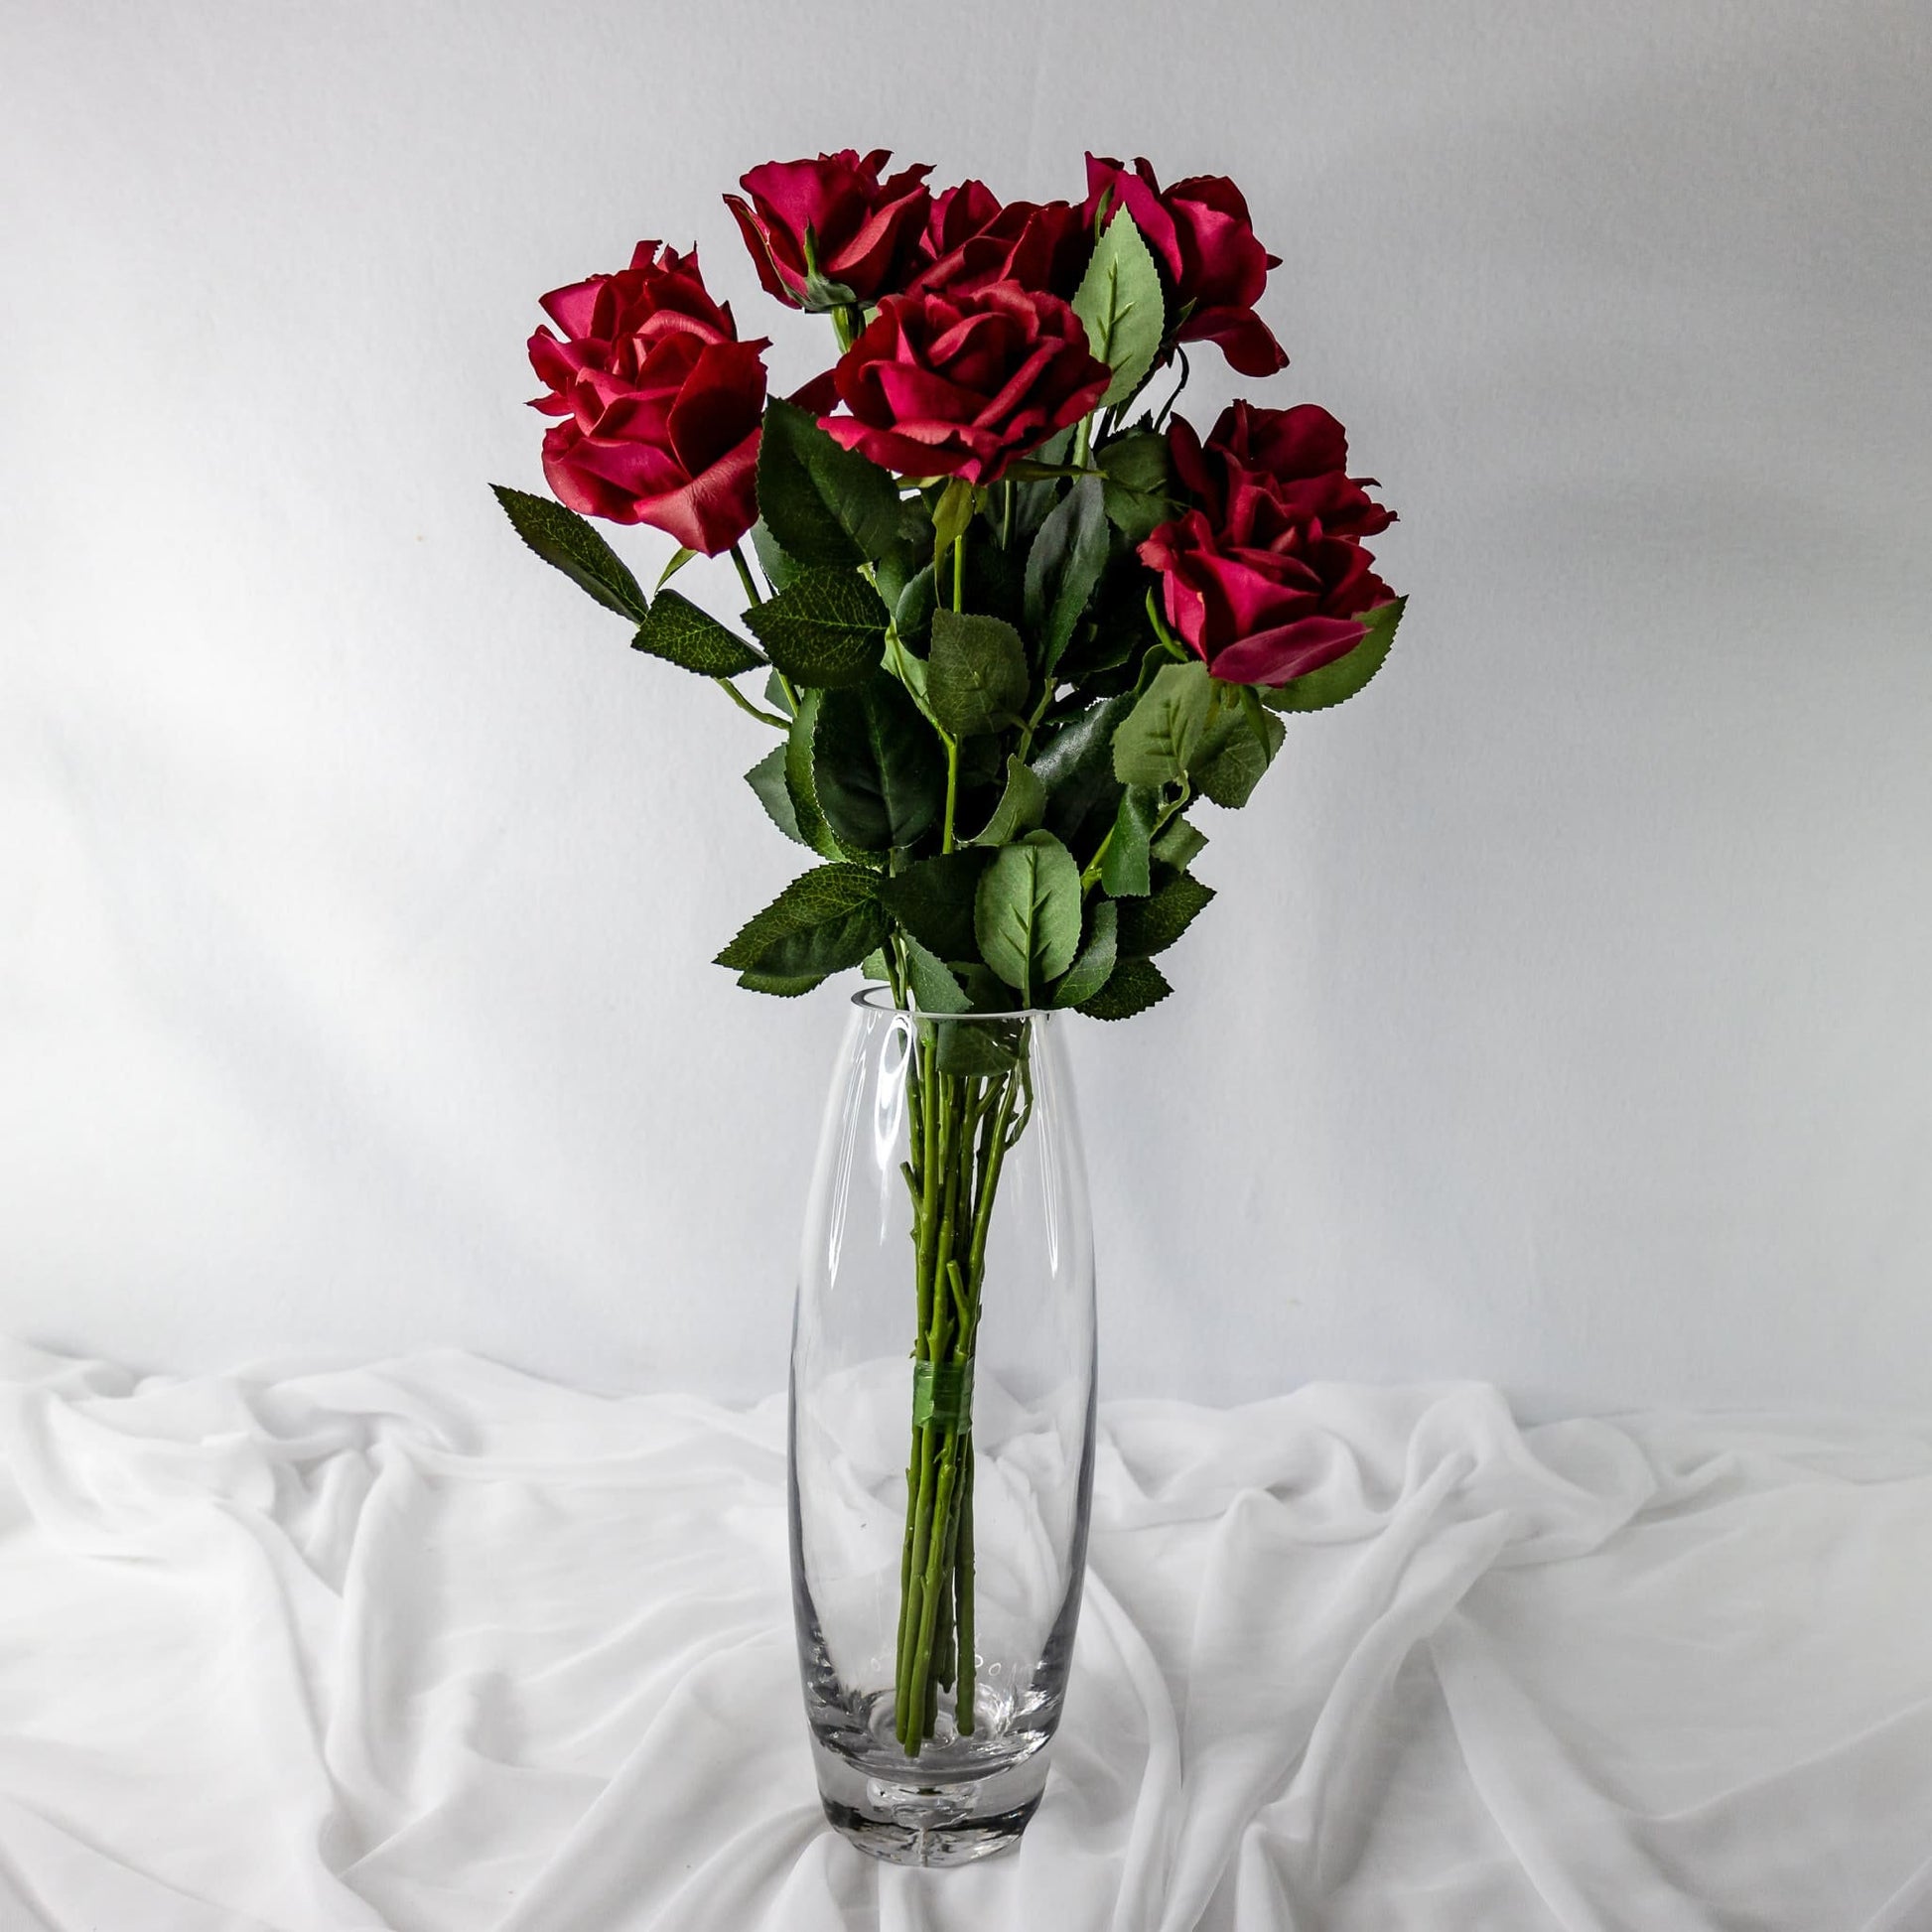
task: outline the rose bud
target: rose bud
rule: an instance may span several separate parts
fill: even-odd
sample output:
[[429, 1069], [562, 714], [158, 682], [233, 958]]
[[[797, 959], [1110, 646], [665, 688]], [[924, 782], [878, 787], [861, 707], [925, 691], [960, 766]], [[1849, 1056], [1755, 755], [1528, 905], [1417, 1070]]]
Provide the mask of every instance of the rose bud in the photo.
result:
[[912, 290], [972, 291], [1006, 279], [1066, 298], [1073, 296], [1092, 250], [1091, 230], [1080, 210], [1066, 202], [1000, 204], [982, 182], [969, 181], [935, 196], [920, 244], [920, 261], [910, 285]]
[[740, 178], [751, 203], [730, 194], [724, 198], [738, 222], [766, 292], [794, 306], [822, 308], [828, 303], [810, 297], [807, 283], [813, 271], [826, 283], [841, 286], [860, 304], [902, 288], [931, 201], [923, 182], [930, 166], [913, 166], [882, 182], [881, 173], [891, 154], [883, 149], [861, 158], [853, 149], [811, 160], [763, 164]]
[[1245, 199], [1231, 181], [1220, 177], [1191, 177], [1161, 191], [1151, 165], [1143, 157], [1130, 173], [1117, 160], [1087, 155], [1088, 193], [1083, 214], [1092, 223], [1105, 202], [1108, 212], [1124, 207], [1140, 229], [1166, 278], [1173, 313], [1190, 302], [1193, 306], [1176, 334], [1178, 342], [1209, 341], [1218, 344], [1231, 366], [1246, 376], [1266, 376], [1284, 367], [1289, 359], [1270, 330], [1254, 312], [1270, 270], [1281, 262], [1255, 238]]
[[1226, 526], [1237, 491], [1259, 488], [1272, 496], [1282, 515], [1293, 522], [1318, 521], [1325, 535], [1360, 539], [1378, 534], [1395, 521], [1395, 514], [1366, 494], [1374, 480], [1347, 477], [1346, 432], [1335, 418], [1317, 405], [1304, 404], [1285, 409], [1265, 408], [1238, 399], [1225, 409], [1204, 444], [1187, 421], [1176, 418], [1169, 434], [1174, 473], [1217, 528]]
[[994, 482], [1013, 463], [1096, 407], [1112, 374], [1090, 351], [1084, 326], [1067, 303], [1049, 294], [1002, 281], [973, 293], [927, 293], [891, 297], [834, 368], [838, 394], [849, 414], [824, 417], [820, 425], [838, 441], [890, 470], [911, 477], [960, 476], [976, 485]]
[[756, 519], [756, 459], [766, 386], [762, 342], [739, 343], [729, 308], [714, 302], [702, 284], [696, 255], [640, 241], [628, 269], [553, 291], [541, 303], [563, 336], [539, 328], [528, 344], [531, 363], [551, 392], [531, 405], [558, 421], [542, 443], [545, 476], [558, 500], [579, 513], [659, 528], [690, 549], [714, 555], [740, 540]]

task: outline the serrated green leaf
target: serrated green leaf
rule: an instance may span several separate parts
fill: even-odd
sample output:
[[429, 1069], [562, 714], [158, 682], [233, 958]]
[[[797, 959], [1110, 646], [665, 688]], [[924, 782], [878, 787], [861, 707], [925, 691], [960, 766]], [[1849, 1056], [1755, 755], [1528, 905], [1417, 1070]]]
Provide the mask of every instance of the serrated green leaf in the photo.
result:
[[1011, 1071], [1020, 1053], [1025, 1023], [940, 1019], [929, 1023], [936, 1042], [936, 1070], [949, 1075], [998, 1078]]
[[1141, 387], [1161, 346], [1165, 325], [1164, 300], [1158, 269], [1142, 235], [1125, 208], [1116, 211], [1101, 236], [1071, 305], [1084, 323], [1093, 354], [1115, 372], [1102, 401], [1109, 406], [1128, 401]]
[[1132, 544], [1145, 540], [1159, 524], [1178, 514], [1178, 504], [1171, 495], [1173, 484], [1167, 436], [1151, 430], [1135, 430], [1111, 441], [1094, 458], [1103, 473], [1103, 500], [1107, 517]]
[[870, 953], [861, 963], [860, 970], [863, 977], [871, 981], [889, 983], [891, 976], [885, 947], [881, 946]]
[[1041, 671], [1050, 673], [1059, 660], [1107, 563], [1109, 542], [1102, 486], [1098, 478], [1082, 477], [1045, 519], [1029, 553], [1025, 584], [1025, 610], [1028, 625], [1038, 641]]
[[911, 845], [936, 822], [944, 806], [945, 764], [939, 742], [905, 690], [890, 677], [875, 676], [862, 686], [827, 690], [820, 701], [813, 739], [812, 781], [818, 806], [835, 836], [846, 845], [871, 853]]
[[1048, 794], [1043, 824], [1071, 848], [1090, 849], [1114, 818], [1122, 786], [1114, 774], [1111, 746], [1113, 736], [1137, 702], [1131, 692], [1097, 702], [1059, 728], [1033, 759], [1033, 768]]
[[801, 566], [850, 567], [888, 555], [900, 533], [900, 507], [897, 485], [889, 473], [827, 435], [808, 411], [775, 397], [766, 405], [758, 458], [758, 503], [763, 522], [786, 556]]
[[986, 850], [964, 847], [952, 853], [918, 861], [880, 883], [881, 901], [904, 930], [941, 960], [972, 959], [977, 953], [975, 910], [977, 889], [990, 861]]
[[761, 517], [754, 524], [750, 534], [754, 549], [766, 582], [774, 593], [782, 590], [796, 578], [803, 566], [796, 560], [788, 556]]
[[649, 614], [632, 638], [632, 647], [704, 676], [729, 678], [761, 665], [766, 661], [724, 624], [672, 589], [661, 590]]
[[1207, 845], [1208, 839], [1182, 817], [1175, 815], [1152, 843], [1151, 856], [1155, 863], [1175, 871], [1184, 871]]
[[1235, 809], [1245, 805], [1284, 741], [1285, 729], [1278, 718], [1257, 706], [1222, 716], [1205, 746], [1196, 754], [1190, 776], [1192, 784], [1203, 795], [1224, 808]]
[[856, 966], [888, 937], [888, 919], [877, 894], [878, 877], [860, 866], [833, 863], [813, 870], [790, 883], [774, 901], [750, 920], [716, 958], [720, 965], [767, 979], [796, 979], [824, 975]]
[[908, 933], [902, 939], [908, 981], [916, 1008], [923, 1013], [956, 1014], [969, 1011], [972, 1003], [944, 962]]
[[1039, 825], [1043, 818], [1046, 805], [1045, 788], [1031, 768], [1015, 755], [1007, 758], [1005, 789], [984, 829], [969, 843], [983, 847], [995, 847], [1012, 842]]
[[1328, 708], [1357, 694], [1371, 680], [1387, 658], [1406, 605], [1406, 598], [1398, 598], [1362, 616], [1366, 628], [1363, 640], [1338, 659], [1286, 685], [1260, 691], [1261, 701], [1276, 711], [1303, 712]]
[[565, 575], [605, 607], [641, 623], [648, 616], [647, 600], [628, 569], [587, 520], [548, 497], [493, 484], [493, 493], [527, 548]]
[[1198, 662], [1164, 664], [1113, 738], [1113, 773], [1126, 784], [1157, 785], [1176, 782], [1186, 776], [1193, 760], [1206, 747], [1222, 719], [1206, 664]]
[[1105, 892], [1114, 898], [1144, 897], [1152, 891], [1151, 839], [1163, 805], [1160, 788], [1131, 784], [1124, 790], [1101, 862], [1100, 881]]
[[746, 779], [773, 824], [790, 839], [809, 848], [811, 844], [800, 825], [798, 814], [787, 783], [786, 770], [787, 746], [779, 744], [746, 773]]
[[815, 731], [823, 693], [809, 688], [798, 692], [799, 708], [790, 725], [783, 751], [785, 783], [803, 843], [826, 859], [835, 860], [849, 857], [835, 837], [818, 804], [813, 772], [813, 752]]
[[930, 646], [925, 663], [925, 696], [928, 709], [939, 725], [957, 739], [997, 731], [1018, 722], [1027, 698], [1029, 680], [1024, 643], [1017, 630], [997, 618], [957, 614], [941, 607], [932, 614]]
[[1088, 935], [1084, 947], [1054, 990], [1053, 1003], [1058, 1008], [1077, 1007], [1098, 994], [1108, 981], [1116, 965], [1119, 909], [1111, 898], [1095, 899], [1088, 920]]
[[1123, 902], [1120, 913], [1118, 944], [1122, 958], [1145, 958], [1166, 950], [1182, 935], [1193, 919], [1215, 897], [1214, 891], [1183, 872], [1172, 878], [1149, 897]]
[[1035, 831], [1018, 843], [998, 849], [980, 881], [975, 903], [975, 928], [980, 956], [1028, 1005], [1070, 965], [1080, 944], [1082, 900], [1078, 866], [1062, 844], [1047, 831]]
[[1173, 990], [1158, 967], [1146, 958], [1120, 959], [1102, 990], [1081, 1004], [1078, 1010], [1092, 1018], [1110, 1022], [1132, 1018], [1166, 998]]
[[795, 682], [828, 689], [863, 685], [876, 672], [884, 652], [888, 614], [876, 591], [853, 569], [815, 567], [803, 571], [773, 599], [747, 612], [747, 621], [776, 666]]
[[795, 998], [811, 992], [822, 983], [826, 975], [816, 974], [793, 976], [770, 974], [748, 971], [739, 975], [737, 983], [741, 988], [783, 998]]

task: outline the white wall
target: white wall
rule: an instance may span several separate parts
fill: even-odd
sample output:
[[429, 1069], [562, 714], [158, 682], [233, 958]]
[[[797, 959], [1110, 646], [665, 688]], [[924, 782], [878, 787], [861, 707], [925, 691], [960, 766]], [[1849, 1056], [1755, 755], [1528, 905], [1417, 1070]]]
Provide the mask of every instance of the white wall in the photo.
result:
[[[1397, 661], [1359, 705], [1303, 726], [1250, 811], [1216, 818], [1202, 872], [1224, 895], [1173, 958], [1180, 996], [1144, 1022], [1079, 1037], [1104, 1267], [1108, 1387], [1232, 1398], [1319, 1376], [1486, 1375], [1540, 1407], [1677, 1400], [1922, 1404], [1932, 1346], [1932, 366], [1929, 9], [1754, 0], [1170, 6], [286, 4], [11, 1], [0, 28], [0, 1327], [157, 1367], [456, 1342], [564, 1377], [755, 1393], [779, 1382], [799, 1197], [842, 1001], [760, 1002], [706, 960], [794, 866], [738, 776], [765, 745], [710, 688], [630, 655], [619, 627], [518, 549], [484, 485], [539, 478], [523, 346], [539, 290], [621, 260], [639, 234], [700, 241], [709, 274], [799, 379], [825, 357], [815, 327], [765, 305], [718, 198], [746, 166], [826, 146], [886, 144], [1015, 194], [1078, 193], [1083, 145], [1238, 178], [1283, 265], [1265, 308], [1296, 360], [1267, 394], [1334, 407], [1405, 519], [1378, 548], [1412, 606]], [[1203, 422], [1229, 391], [1217, 368], [1193, 404]], [[638, 532], [628, 552], [654, 570], [669, 542]]]

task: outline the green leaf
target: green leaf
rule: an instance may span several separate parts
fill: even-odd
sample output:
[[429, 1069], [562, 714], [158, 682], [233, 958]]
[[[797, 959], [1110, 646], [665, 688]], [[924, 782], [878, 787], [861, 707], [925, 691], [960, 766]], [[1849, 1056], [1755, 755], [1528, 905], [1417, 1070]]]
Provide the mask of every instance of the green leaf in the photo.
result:
[[1164, 303], [1158, 268], [1138, 228], [1124, 208], [1114, 214], [1098, 243], [1071, 305], [1085, 325], [1092, 352], [1115, 372], [1102, 404], [1115, 405], [1130, 399], [1142, 385], [1159, 350], [1165, 326]]
[[881, 901], [906, 932], [941, 960], [966, 960], [977, 956], [975, 917], [976, 892], [990, 862], [986, 850], [966, 848], [918, 861], [880, 883]]
[[969, 843], [983, 847], [997, 847], [1011, 842], [1038, 826], [1043, 819], [1046, 803], [1045, 788], [1032, 769], [1015, 755], [1007, 758], [1005, 789], [984, 829]]
[[1328, 708], [1357, 694], [1374, 676], [1388, 656], [1407, 599], [1399, 598], [1362, 616], [1366, 630], [1362, 640], [1341, 657], [1312, 672], [1277, 688], [1260, 690], [1261, 701], [1277, 711], [1302, 712]]
[[1160, 785], [1185, 778], [1194, 759], [1207, 747], [1221, 719], [1212, 681], [1203, 662], [1164, 664], [1113, 738], [1114, 774], [1126, 784]]
[[1195, 756], [1190, 781], [1200, 793], [1224, 808], [1236, 809], [1245, 804], [1266, 771], [1286, 735], [1280, 720], [1254, 703], [1229, 713], [1224, 711], [1206, 746]]
[[1102, 486], [1098, 478], [1082, 477], [1044, 520], [1029, 554], [1025, 588], [1026, 621], [1039, 643], [1041, 670], [1049, 673], [1058, 661], [1106, 566], [1109, 541]]
[[1182, 935], [1192, 920], [1216, 895], [1184, 871], [1171, 879], [1150, 897], [1123, 902], [1120, 912], [1118, 942], [1122, 958], [1144, 958], [1168, 949]]
[[1100, 879], [1106, 894], [1115, 898], [1145, 897], [1152, 891], [1151, 838], [1162, 807], [1161, 788], [1131, 784], [1124, 790], [1102, 861]]
[[774, 592], [780, 591], [796, 578], [802, 566], [786, 554], [761, 517], [754, 525], [750, 533], [755, 553], [767, 582]]
[[1134, 430], [1107, 443], [1094, 458], [1104, 475], [1103, 497], [1106, 515], [1131, 543], [1143, 542], [1159, 524], [1178, 514], [1178, 504], [1171, 495], [1173, 484], [1167, 436], [1151, 430]]
[[746, 779], [774, 825], [789, 838], [809, 848], [812, 843], [801, 827], [799, 817], [787, 781], [786, 771], [787, 746], [779, 744], [746, 773]]
[[1048, 832], [1036, 831], [997, 852], [979, 883], [975, 907], [975, 927], [981, 958], [1029, 1004], [1070, 965], [1080, 944], [1082, 900], [1078, 866], [1062, 844]]
[[944, 1074], [974, 1077], [1001, 1077], [1011, 1070], [1020, 1054], [1024, 1023], [941, 1019], [930, 1023], [935, 1037], [937, 1070]]
[[813, 741], [812, 779], [818, 805], [837, 839], [864, 852], [880, 852], [911, 845], [937, 821], [943, 807], [946, 763], [938, 741], [904, 689], [889, 677], [875, 676], [861, 687], [826, 690], [819, 706]]
[[799, 709], [791, 723], [783, 750], [785, 786], [803, 843], [826, 859], [837, 860], [848, 856], [833, 834], [818, 803], [813, 771], [814, 737], [823, 694], [814, 688], [798, 692]]
[[796, 975], [780, 975], [748, 971], [740, 974], [737, 983], [742, 988], [783, 998], [795, 998], [810, 992], [822, 983], [826, 975], [820, 974]]
[[969, 527], [976, 510], [976, 493], [974, 485], [961, 477], [954, 477], [944, 486], [932, 511], [932, 551], [935, 571], [940, 559]]
[[1044, 825], [1070, 846], [1087, 849], [1113, 820], [1122, 787], [1113, 770], [1111, 743], [1115, 731], [1135, 707], [1134, 694], [1126, 693], [1094, 703], [1059, 729], [1033, 760], [1033, 768], [1048, 792]]
[[923, 1013], [954, 1014], [968, 1012], [972, 1003], [944, 962], [908, 933], [903, 939], [908, 981], [916, 1008]]
[[895, 625], [902, 642], [925, 649], [937, 601], [934, 569], [928, 563], [909, 578], [897, 598], [895, 609]]
[[1093, 903], [1086, 944], [1055, 990], [1053, 1004], [1057, 1007], [1077, 1007], [1101, 992], [1116, 967], [1119, 909], [1112, 899], [1103, 897]]
[[1168, 996], [1173, 988], [1152, 961], [1144, 958], [1121, 959], [1102, 990], [1081, 1004], [1078, 1010], [1091, 1017], [1106, 1021], [1118, 1021], [1134, 1017]]
[[877, 671], [884, 649], [888, 614], [876, 591], [853, 569], [815, 567], [803, 571], [773, 599], [747, 612], [747, 621], [777, 667], [795, 682], [829, 689], [862, 685]]
[[849, 567], [887, 556], [900, 533], [900, 506], [897, 485], [888, 472], [830, 438], [807, 410], [775, 397], [766, 405], [758, 459], [758, 501], [763, 522], [786, 556], [802, 566]]
[[764, 664], [765, 659], [737, 636], [730, 628], [673, 590], [664, 588], [632, 639], [632, 647], [707, 677], [732, 677]]
[[687, 546], [680, 546], [666, 565], [657, 580], [656, 587], [660, 592], [673, 576], [700, 553]]
[[877, 895], [878, 877], [860, 866], [833, 863], [816, 869], [791, 882], [773, 902], [749, 921], [717, 957], [718, 964], [767, 979], [798, 979], [853, 968], [888, 937], [888, 920]]
[[942, 608], [933, 613], [925, 682], [928, 707], [939, 725], [957, 739], [997, 731], [1017, 722], [1027, 700], [1029, 680], [1024, 643], [1017, 630], [997, 618], [958, 614]]
[[1171, 819], [1151, 847], [1151, 856], [1154, 862], [1176, 871], [1184, 871], [1207, 845], [1207, 838], [1181, 816], [1176, 816]]
[[547, 497], [493, 484], [493, 493], [524, 543], [539, 557], [563, 573], [605, 607], [641, 623], [647, 616], [646, 598], [628, 569], [587, 520]]

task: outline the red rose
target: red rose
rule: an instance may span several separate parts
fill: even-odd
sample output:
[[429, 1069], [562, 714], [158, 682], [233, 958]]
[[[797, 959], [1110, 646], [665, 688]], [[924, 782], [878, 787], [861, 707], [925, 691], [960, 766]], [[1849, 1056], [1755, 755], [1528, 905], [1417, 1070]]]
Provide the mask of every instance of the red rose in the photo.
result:
[[1377, 535], [1395, 520], [1394, 513], [1366, 494], [1374, 480], [1348, 478], [1346, 432], [1326, 410], [1311, 403], [1278, 410], [1236, 401], [1223, 411], [1205, 445], [1185, 419], [1176, 419], [1169, 435], [1175, 474], [1218, 529], [1232, 520], [1234, 499], [1243, 491], [1259, 489], [1271, 496], [1285, 518], [1300, 522], [1318, 521], [1324, 535], [1357, 538]]
[[551, 392], [531, 405], [561, 420], [544, 435], [543, 466], [551, 489], [568, 508], [621, 523], [648, 523], [695, 550], [714, 555], [740, 540], [756, 519], [756, 455], [765, 396], [764, 342], [740, 343], [728, 307], [714, 302], [702, 283], [696, 257], [647, 240], [638, 244], [629, 269], [556, 290], [542, 298], [542, 306], [564, 336], [540, 328], [528, 344], [531, 363]]
[[1206, 447], [1181, 423], [1170, 438], [1177, 474], [1201, 504], [1156, 529], [1138, 550], [1143, 562], [1162, 575], [1167, 621], [1222, 681], [1277, 686], [1320, 668], [1354, 648], [1365, 636], [1364, 614], [1394, 599], [1359, 539], [1386, 527], [1393, 514], [1367, 497], [1359, 482], [1346, 477], [1346, 433], [1326, 412], [1310, 406], [1284, 411], [1254, 409], [1239, 402], [1224, 413]]
[[1096, 407], [1112, 375], [1089, 351], [1085, 327], [1066, 302], [1052, 295], [1002, 281], [974, 292], [935, 292], [890, 297], [833, 371], [839, 396], [850, 415], [823, 417], [820, 425], [843, 445], [899, 474], [920, 477], [957, 475], [976, 484], [994, 482], [1014, 462]]
[[1256, 377], [1275, 373], [1289, 358], [1253, 307], [1265, 288], [1268, 271], [1280, 263], [1255, 238], [1245, 199], [1231, 181], [1218, 177], [1189, 178], [1161, 191], [1149, 162], [1139, 158], [1131, 174], [1117, 160], [1087, 155], [1088, 193], [1083, 214], [1092, 223], [1105, 197], [1109, 210], [1125, 207], [1166, 273], [1174, 305], [1194, 304], [1178, 332], [1178, 341], [1214, 341], [1237, 372]]
[[913, 166], [882, 182], [881, 173], [891, 154], [883, 149], [861, 158], [854, 150], [808, 160], [764, 164], [740, 178], [751, 202], [730, 194], [724, 198], [734, 213], [767, 293], [796, 307], [804, 304], [807, 280], [806, 237], [810, 235], [816, 268], [823, 280], [846, 286], [862, 304], [901, 288], [931, 200], [922, 182], [930, 166]]
[[1093, 244], [1090, 227], [1080, 210], [1065, 202], [1001, 204], [981, 182], [969, 181], [935, 196], [920, 244], [920, 263], [909, 286], [913, 290], [971, 291], [1005, 279], [1070, 299], [1078, 286]]

